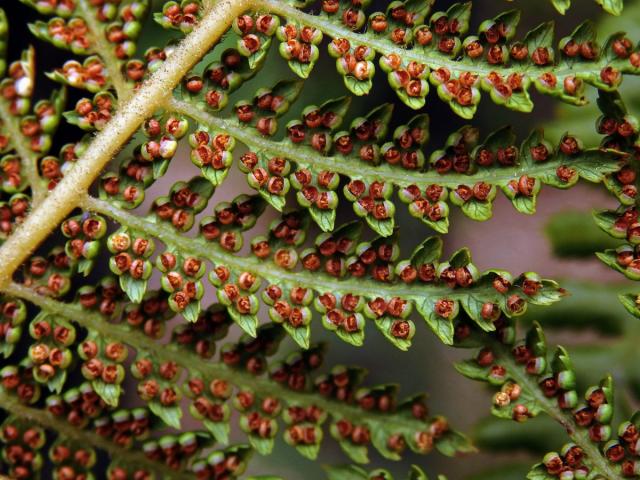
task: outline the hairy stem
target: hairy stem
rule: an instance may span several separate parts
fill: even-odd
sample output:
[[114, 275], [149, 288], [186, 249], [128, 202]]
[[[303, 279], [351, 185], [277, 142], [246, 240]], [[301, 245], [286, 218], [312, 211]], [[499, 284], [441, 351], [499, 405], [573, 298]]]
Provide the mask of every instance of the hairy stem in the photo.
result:
[[123, 102], [114, 116], [94, 139], [81, 157], [57, 186], [0, 248], [0, 290], [9, 283], [13, 273], [50, 232], [54, 230], [75, 207], [103, 168], [136, 131], [140, 124], [170, 97], [174, 88], [194, 64], [218, 41], [234, 18], [247, 9], [250, 0], [219, 0], [203, 17], [192, 33], [185, 37], [158, 70], [138, 89], [136, 94]]
[[420, 420], [397, 414], [382, 414], [378, 412], [364, 410], [359, 407], [323, 397], [314, 392], [302, 392], [291, 390], [265, 377], [259, 377], [231, 368], [220, 362], [213, 362], [175, 344], [161, 345], [142, 333], [125, 325], [107, 323], [103, 317], [96, 313], [88, 312], [75, 304], [66, 304], [50, 298], [41, 296], [31, 289], [12, 282], [5, 290], [10, 295], [22, 298], [51, 313], [63, 316], [82, 326], [97, 332], [103, 336], [129, 345], [140, 351], [150, 354], [160, 363], [170, 361], [175, 362], [189, 372], [198, 372], [209, 381], [216, 379], [224, 380], [241, 388], [247, 388], [260, 396], [272, 396], [278, 398], [286, 398], [291, 403], [299, 403], [306, 406], [315, 405], [334, 415], [347, 418], [353, 422], [379, 422], [391, 427], [411, 429], [415, 432], [425, 428], [424, 423]]
[[121, 447], [94, 432], [79, 429], [56, 417], [46, 410], [25, 406], [7, 394], [0, 392], [0, 408], [10, 413], [21, 419], [29, 420], [48, 430], [55, 431], [61, 438], [73, 440], [83, 445], [94, 447], [109, 453], [112, 459], [121, 460], [129, 464], [147, 469], [157, 474], [159, 478], [169, 478], [177, 480], [194, 480], [196, 476], [185, 472], [172, 472], [164, 465], [150, 459], [139, 450], [129, 450]]
[[0, 98], [0, 118], [7, 133], [11, 144], [20, 158], [21, 166], [21, 172], [25, 177], [31, 189], [33, 207], [37, 206], [42, 200], [46, 192], [45, 186], [41, 183], [38, 171], [38, 156], [30, 147], [26, 139], [20, 130], [19, 119], [12, 115], [6, 102]]
[[508, 347], [496, 341], [492, 343], [492, 350], [500, 356], [500, 364], [505, 367], [514, 381], [531, 394], [542, 410], [564, 427], [570, 439], [584, 451], [587, 463], [599, 473], [609, 480], [623, 480], [622, 476], [615, 471], [599, 449], [597, 444], [590, 439], [588, 430], [577, 425], [571, 413], [561, 409], [558, 405], [555, 398], [547, 398], [541, 390], [534, 377], [525, 373], [522, 367], [515, 362]]

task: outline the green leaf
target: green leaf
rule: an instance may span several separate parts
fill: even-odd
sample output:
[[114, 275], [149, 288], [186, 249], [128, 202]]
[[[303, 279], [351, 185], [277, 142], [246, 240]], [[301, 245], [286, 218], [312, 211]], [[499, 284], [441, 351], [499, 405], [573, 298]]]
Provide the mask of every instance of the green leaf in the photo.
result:
[[[266, 53], [262, 48], [254, 54], [248, 57], [247, 57], [249, 68], [253, 70], [261, 68], [262, 64], [266, 58]], [[263, 45], [266, 48], [270, 43], [270, 39], [267, 39]]]
[[262, 438], [255, 435], [250, 435], [248, 436], [251, 446], [261, 455], [268, 455], [272, 452], [274, 444], [274, 438]]
[[556, 282], [548, 280], [541, 280], [541, 287], [537, 290], [536, 294], [528, 297], [531, 303], [537, 305], [550, 305], [559, 301], [566, 293]]
[[524, 42], [527, 46], [529, 52], [533, 52], [538, 48], [551, 48], [552, 46], [554, 35], [554, 26], [553, 22], [547, 22], [538, 26], [526, 34]]
[[623, 10], [624, 4], [623, 0], [596, 0], [596, 4], [597, 3], [602, 6], [605, 11], [613, 15], [621, 15]]
[[201, 309], [201, 305], [199, 301], [195, 301], [189, 303], [184, 310], [181, 311], [182, 315], [188, 322], [195, 323], [198, 319]]
[[570, 6], [571, 2], [571, 0], [551, 0], [553, 6], [557, 9], [559, 13], [564, 14], [566, 11]]
[[286, 198], [282, 196], [273, 194], [270, 193], [261, 189], [259, 192], [262, 197], [274, 208], [278, 211], [282, 212], [286, 204]]
[[167, 159], [154, 160], [152, 164], [153, 172], [153, 178], [156, 179], [160, 178], [165, 175], [169, 165], [169, 160]]
[[481, 381], [486, 381], [489, 373], [489, 368], [480, 366], [474, 359], [466, 360], [459, 362], [454, 363], [454, 368], [460, 373], [464, 376], [470, 379]]
[[310, 329], [309, 325], [305, 325], [300, 327], [294, 327], [288, 323], [284, 323], [283, 326], [287, 332], [302, 349], [308, 349], [310, 344], [309, 340], [310, 338]]
[[15, 348], [15, 344], [11, 343], [4, 343], [0, 344], [0, 356], [1, 356], [6, 359], [7, 358], [12, 354]]
[[229, 171], [228, 168], [219, 169], [215, 169], [210, 166], [206, 166], [201, 169], [202, 175], [211, 182], [212, 185], [217, 186], [221, 184], [227, 176]]
[[619, 171], [620, 166], [619, 163], [611, 161], [611, 153], [594, 149], [583, 152], [581, 156], [582, 161], [575, 167], [582, 178], [590, 182], [598, 183], [605, 179], [605, 175]]
[[313, 205], [309, 210], [310, 214], [313, 219], [323, 232], [330, 232], [334, 229], [334, 225], [336, 216], [336, 209], [321, 209]]
[[150, 410], [164, 421], [164, 423], [173, 428], [180, 430], [181, 427], [182, 409], [179, 405], [176, 405], [168, 407], [163, 405], [157, 401], [152, 401], [148, 403]]
[[100, 380], [92, 380], [92, 386], [95, 392], [101, 397], [104, 402], [113, 407], [117, 407], [119, 403], [119, 399], [121, 392], [121, 388], [119, 384], [108, 384]]
[[412, 265], [418, 265], [434, 263], [440, 259], [442, 255], [443, 246], [443, 242], [441, 238], [437, 236], [431, 236], [422, 242], [414, 251], [411, 257], [411, 261]]
[[[472, 119], [477, 111], [477, 105], [461, 105], [453, 98], [449, 103], [449, 104], [453, 111], [459, 116], [465, 119]], [[421, 107], [416, 108], [422, 108]]]
[[469, 22], [471, 17], [472, 1], [461, 3], [456, 3], [451, 6], [447, 11], [447, 16], [449, 21], [454, 20], [458, 22], [457, 31], [462, 34], [467, 32], [469, 28]]
[[259, 322], [257, 316], [253, 315], [241, 314], [233, 308], [228, 308], [227, 311], [230, 315], [236, 324], [238, 324], [242, 329], [245, 332], [252, 337], [256, 337], [258, 324]]
[[616, 225], [617, 215], [612, 211], [600, 211], [598, 212], [594, 212], [593, 215], [596, 225], [611, 236], [615, 238], [622, 239], [626, 237], [626, 228], [618, 228]]
[[531, 197], [519, 195], [512, 200], [512, 203], [517, 210], [522, 213], [530, 215], [534, 214], [536, 210], [536, 196], [531, 196]]
[[472, 261], [471, 253], [469, 249], [465, 247], [458, 250], [452, 254], [449, 261], [450, 265], [456, 268], [464, 267], [470, 264]]
[[90, 273], [94, 265], [94, 263], [93, 259], [89, 259], [83, 258], [78, 261], [77, 268], [78, 268], [78, 272], [84, 275], [84, 276], [88, 276]]
[[[403, 351], [407, 351], [411, 346], [411, 335], [407, 338], [400, 338], [392, 335], [391, 331], [392, 325], [398, 320], [388, 316], [384, 316], [373, 321], [373, 322], [381, 333], [396, 347]], [[410, 323], [412, 329], [416, 329], [412, 321], [408, 320]]]
[[[456, 315], [456, 311], [448, 318], [444, 318], [434, 312], [436, 300], [432, 298], [426, 298], [422, 300], [416, 298], [416, 307], [434, 333], [439, 337], [441, 341], [447, 345], [452, 345], [454, 338], [454, 330], [453, 319]], [[454, 301], [456, 307], [458, 303]]]
[[[596, 252], [596, 257], [606, 265], [615, 270], [626, 275], [627, 275], [626, 270], [621, 267], [618, 263], [616, 255], [616, 251], [610, 249], [603, 252]], [[636, 278], [630, 278], [636, 280], [640, 280], [640, 277]]]
[[624, 294], [618, 296], [618, 298], [624, 307], [629, 313], [635, 317], [640, 318], [640, 304], [638, 301], [638, 294]]
[[364, 342], [364, 338], [365, 334], [364, 329], [354, 332], [348, 332], [342, 329], [338, 329], [334, 331], [338, 337], [342, 340], [354, 346], [358, 347], [362, 346]]
[[67, 370], [57, 370], [54, 376], [48, 380], [47, 385], [50, 391], [54, 392], [58, 394], [62, 392], [63, 387], [67, 377]]
[[371, 431], [371, 441], [376, 450], [386, 459], [397, 461], [402, 458], [398, 452], [391, 450], [388, 446], [388, 439], [392, 434], [383, 422], [374, 421], [369, 423]]
[[371, 79], [363, 80], [359, 80], [354, 77], [350, 75], [344, 75], [343, 78], [346, 88], [350, 91], [355, 95], [360, 96], [368, 94], [372, 87], [373, 83]]
[[[529, 113], [533, 111], [534, 106], [529, 93], [526, 89], [525, 91], [521, 92], [514, 92], [507, 100], [505, 104], [506, 107], [512, 110], [525, 113]], [[493, 88], [491, 92], [495, 91]]]
[[526, 478], [529, 480], [552, 480], [556, 478], [548, 473], [546, 467], [542, 464], [537, 464], [529, 471]]
[[296, 450], [303, 456], [311, 460], [316, 460], [320, 449], [320, 444], [315, 444], [313, 445], [297, 445]]
[[356, 445], [348, 441], [339, 441], [339, 444], [345, 454], [353, 461], [360, 464], [364, 464], [369, 463], [368, 450], [366, 446], [362, 445]]
[[481, 221], [486, 221], [492, 217], [492, 203], [488, 201], [479, 201], [475, 199], [471, 199], [470, 201], [466, 202], [461, 205], [461, 209], [465, 215], [474, 220]]
[[387, 237], [393, 234], [394, 230], [395, 223], [393, 217], [388, 219], [380, 220], [368, 215], [366, 218], [368, 224], [375, 232], [384, 237]]
[[214, 437], [216, 441], [226, 446], [229, 442], [229, 438], [230, 428], [229, 422], [225, 421], [221, 422], [214, 422], [207, 419], [203, 419], [203, 424], [211, 433]]
[[289, 61], [288, 64], [291, 69], [295, 74], [304, 79], [308, 78], [315, 64], [316, 63], [302, 63], [297, 61]]
[[193, 207], [194, 211], [198, 213], [204, 209], [206, 205], [206, 200], [210, 199], [214, 192], [215, 188], [210, 181], [208, 181], [200, 176], [196, 176], [191, 179], [187, 184], [192, 193], [197, 193], [201, 197], [198, 203], [198, 205]]
[[119, 276], [120, 286], [122, 289], [133, 303], [141, 303], [143, 299], [147, 286], [147, 280], [135, 279], [127, 274]]
[[[428, 478], [424, 471], [419, 467], [416, 465], [412, 465], [409, 473], [408, 480], [428, 480]], [[439, 480], [446, 480], [443, 476], [439, 476]]]
[[486, 301], [478, 298], [471, 294], [463, 296], [460, 300], [460, 304], [472, 320], [483, 330], [488, 332], [495, 331], [496, 328], [494, 324], [490, 319], [486, 319], [482, 317], [482, 307]]
[[[397, 88], [396, 92], [405, 105], [414, 110], [418, 110], [424, 107], [426, 102], [425, 97], [421, 96], [410, 96], [403, 90]], [[473, 114], [470, 116], [464, 116], [459, 113], [454, 106], [452, 101], [452, 107], [458, 114], [464, 118], [472, 118]], [[423, 92], [425, 94], [428, 92], [426, 87]], [[455, 105], [462, 109], [467, 107], [461, 107], [456, 104]], [[424, 83], [425, 87], [429, 84]]]
[[299, 80], [283, 80], [275, 84], [271, 91], [273, 95], [283, 97], [287, 102], [292, 103], [298, 98], [304, 86], [304, 82]]

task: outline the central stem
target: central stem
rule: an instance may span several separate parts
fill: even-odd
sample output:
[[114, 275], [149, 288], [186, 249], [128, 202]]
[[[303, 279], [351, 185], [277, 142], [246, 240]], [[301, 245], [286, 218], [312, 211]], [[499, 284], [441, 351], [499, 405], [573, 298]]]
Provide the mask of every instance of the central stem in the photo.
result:
[[11, 280], [13, 273], [51, 232], [55, 229], [78, 204], [100, 172], [136, 131], [141, 123], [170, 98], [174, 89], [196, 62], [200, 60], [221, 37], [235, 18], [248, 8], [251, 0], [219, 0], [207, 11], [191, 34], [187, 35], [155, 73], [137, 90], [136, 94], [125, 100], [114, 116], [93, 140], [85, 152], [57, 186], [26, 219], [0, 248], [0, 289], [6, 287]]

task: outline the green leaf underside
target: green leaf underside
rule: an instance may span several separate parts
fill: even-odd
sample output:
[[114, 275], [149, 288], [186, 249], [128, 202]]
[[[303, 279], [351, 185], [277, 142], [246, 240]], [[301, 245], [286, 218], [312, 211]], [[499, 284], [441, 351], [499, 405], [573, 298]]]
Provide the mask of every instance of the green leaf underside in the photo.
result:
[[[374, 165], [360, 160], [357, 156], [335, 153], [326, 156], [303, 144], [293, 144], [287, 139], [278, 141], [273, 139], [256, 137], [250, 130], [233, 120], [221, 119], [195, 109], [185, 102], [173, 101], [173, 108], [181, 113], [192, 117], [200, 123], [214, 130], [225, 131], [253, 150], [265, 153], [270, 157], [280, 157], [289, 159], [301, 168], [306, 168], [317, 174], [323, 171], [331, 171], [352, 180], [361, 180], [366, 182], [385, 181], [400, 190], [414, 184], [422, 190], [433, 184], [449, 189], [451, 193], [461, 185], [472, 186], [482, 182], [502, 188], [517, 210], [526, 214], [534, 214], [538, 190], [538, 186], [532, 196], [517, 195], [513, 197], [509, 192], [510, 182], [517, 182], [524, 175], [557, 188], [570, 188], [579, 178], [596, 183], [603, 181], [606, 175], [620, 169], [619, 154], [589, 148], [574, 156], [567, 156], [559, 152], [553, 153], [546, 161], [536, 162], [528, 159], [530, 146], [544, 139], [539, 131], [533, 131], [520, 147], [520, 158], [514, 166], [473, 167], [470, 173], [448, 172], [442, 175], [431, 168], [409, 170], [385, 163]], [[461, 204], [462, 213], [475, 220], [482, 221], [491, 219], [494, 195], [484, 201], [473, 199]], [[319, 210], [315, 206], [309, 209], [313, 219], [323, 231], [329, 231], [334, 227], [335, 209]], [[380, 235], [387, 236], [393, 232], [394, 224], [393, 217], [382, 221], [366, 215], [367, 224]], [[444, 218], [434, 222], [423, 216], [422, 221], [440, 233], [447, 233], [449, 217], [445, 214]], [[284, 197], [271, 195], [259, 189], [260, 194], [278, 210], [283, 210]], [[515, 139], [490, 144], [492, 138], [509, 129], [502, 129], [487, 137], [484, 143], [492, 149], [513, 144]], [[572, 168], [576, 175], [568, 182], [558, 179], [558, 168], [564, 166]], [[479, 139], [475, 145], [484, 145]]]

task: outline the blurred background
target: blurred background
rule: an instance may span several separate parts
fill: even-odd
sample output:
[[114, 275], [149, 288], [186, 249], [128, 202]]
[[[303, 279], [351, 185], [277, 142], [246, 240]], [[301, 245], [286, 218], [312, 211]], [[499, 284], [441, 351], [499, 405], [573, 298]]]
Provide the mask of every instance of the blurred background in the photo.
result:
[[[616, 379], [622, 411], [633, 411], [640, 396], [640, 372], [633, 371], [640, 358], [636, 345], [640, 339], [640, 325], [619, 305], [617, 294], [635, 287], [596, 259], [592, 252], [612, 245], [612, 241], [598, 231], [591, 219], [592, 210], [617, 206], [614, 198], [601, 186], [581, 184], [567, 192], [544, 187], [538, 201], [536, 216], [520, 215], [501, 194], [496, 199], [493, 218], [483, 223], [474, 222], [452, 208], [450, 232], [444, 236], [446, 255], [466, 245], [471, 249], [475, 264], [482, 270], [495, 267], [517, 273], [534, 270], [544, 277], [559, 280], [573, 295], [555, 306], [528, 311], [526, 320], [542, 320], [550, 344], [561, 343], [569, 349], [583, 386], [595, 382], [606, 373], [612, 373]], [[523, 425], [489, 418], [491, 396], [484, 386], [463, 378], [455, 370], [452, 363], [470, 354], [444, 346], [420, 320], [410, 352], [400, 352], [370, 326], [364, 348], [357, 348], [344, 344], [314, 321], [312, 338], [330, 343], [326, 364], [344, 363], [363, 366], [369, 370], [368, 384], [399, 383], [403, 397], [426, 390], [432, 414], [444, 414], [454, 427], [472, 436], [480, 453], [452, 459], [434, 453], [426, 457], [408, 455], [404, 462], [390, 462], [371, 451], [372, 467], [385, 467], [402, 477], [413, 462], [431, 474], [444, 473], [451, 479], [499, 479], [522, 478], [543, 453], [564, 444], [568, 438], [550, 420], [540, 417]], [[432, 87], [425, 110], [431, 116], [431, 136], [428, 152], [443, 145], [448, 134], [468, 123], [480, 128], [483, 136], [504, 125], [511, 124], [522, 141], [532, 128], [543, 127], [552, 143], [567, 131], [582, 137], [586, 146], [595, 146], [599, 140], [592, 129], [598, 114], [594, 107], [568, 107], [532, 91], [535, 108], [532, 114], [519, 114], [494, 105], [486, 94], [473, 121], [465, 122], [440, 101]], [[593, 1], [576, 0], [566, 16], [559, 15], [547, 0], [527, 1], [477, 0], [473, 2], [472, 32], [484, 20], [510, 8], [522, 9], [518, 38], [543, 21], [556, 20], [557, 40], [588, 18], [598, 23], [599, 40], [616, 31], [626, 31], [637, 40], [640, 17], [640, 1], [626, 0], [624, 14], [618, 18], [603, 14]], [[37, 18], [33, 11], [16, 0], [0, 0], [11, 20], [10, 59], [15, 60], [28, 43], [36, 45], [38, 72], [37, 97], [46, 97], [54, 86], [42, 73], [60, 66], [69, 55], [37, 40], [28, 31], [27, 24]], [[252, 459], [250, 472], [313, 480], [325, 477], [320, 464], [350, 463], [334, 441], [324, 442], [318, 462], [307, 461], [279, 440], [272, 456]], [[304, 88], [303, 93], [281, 125], [308, 105], [348, 94], [324, 47], [320, 61]], [[396, 102], [396, 97], [378, 71], [372, 92], [367, 97], [355, 98], [346, 123], [385, 101], [397, 103], [392, 127], [405, 122], [416, 113]], [[295, 76], [273, 48], [262, 72], [244, 85], [234, 98], [247, 98], [258, 88]], [[176, 156], [166, 176], [151, 188], [139, 212], [146, 213], [154, 196], [165, 193], [174, 181], [187, 179], [198, 172], [185, 154]], [[435, 232], [411, 217], [403, 206], [396, 215], [403, 254], [408, 256], [416, 244]], [[226, 182], [215, 193], [212, 204], [231, 199], [241, 192], [252, 192], [241, 173], [234, 167]], [[162, 46], [178, 33], [164, 31], [149, 18], [137, 54], [153, 45]], [[632, 113], [640, 113], [639, 81], [625, 77], [622, 93]], [[79, 138], [79, 130], [66, 124], [54, 139], [60, 145]], [[355, 218], [348, 203], [342, 201], [337, 224]], [[436, 0], [435, 10], [444, 10], [454, 1]], [[213, 57], [235, 41], [228, 39], [214, 50]], [[69, 110], [81, 96], [77, 91], [70, 93]], [[270, 218], [263, 218], [255, 229], [266, 226]], [[162, 2], [153, 1], [155, 11], [161, 10]], [[293, 343], [284, 346], [282, 352], [293, 350]], [[100, 271], [91, 276], [99, 279]]]

